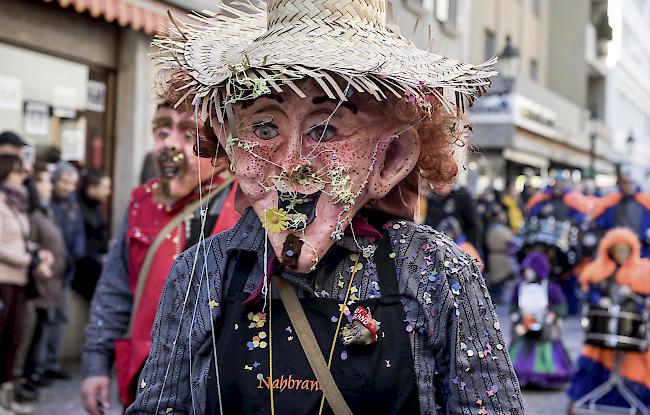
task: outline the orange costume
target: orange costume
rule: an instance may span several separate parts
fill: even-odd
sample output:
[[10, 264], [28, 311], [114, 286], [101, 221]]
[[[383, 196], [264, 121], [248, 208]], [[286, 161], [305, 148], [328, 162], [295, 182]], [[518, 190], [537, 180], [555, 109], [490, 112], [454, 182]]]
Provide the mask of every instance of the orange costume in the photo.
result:
[[[650, 260], [640, 258], [641, 244], [634, 232], [624, 228], [615, 228], [607, 233], [600, 243], [596, 260], [584, 268], [578, 277], [583, 291], [587, 291], [594, 286], [605, 281], [614, 274], [616, 284], [627, 286], [635, 293], [644, 296], [650, 294]], [[610, 372], [615, 364], [616, 350], [590, 345], [585, 345], [578, 363], [578, 369], [568, 392], [573, 400], [577, 400], [607, 380]], [[650, 352], [624, 351], [623, 355], [619, 372], [626, 382], [626, 386], [646, 405], [650, 403]], [[609, 254], [609, 250], [614, 246], [621, 243], [631, 247], [631, 254], [618, 270], [616, 264]], [[626, 406], [618, 392], [613, 391], [603, 397], [598, 403], [614, 406]]]

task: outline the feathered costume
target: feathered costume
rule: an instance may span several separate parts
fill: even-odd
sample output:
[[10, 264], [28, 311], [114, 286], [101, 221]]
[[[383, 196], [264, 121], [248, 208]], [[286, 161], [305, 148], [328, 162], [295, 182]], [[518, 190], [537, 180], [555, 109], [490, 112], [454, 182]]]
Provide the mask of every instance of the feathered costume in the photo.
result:
[[627, 196], [621, 191], [608, 194], [597, 202], [592, 214], [596, 221], [597, 226], [604, 230], [608, 230], [618, 226], [625, 226], [632, 229], [637, 235], [641, 242], [641, 257], [650, 257], [650, 193], [646, 192], [637, 192], [631, 196]]
[[[637, 294], [645, 296], [650, 294], [650, 261], [640, 257], [641, 245], [635, 233], [626, 228], [615, 228], [607, 233], [600, 243], [596, 260], [589, 264], [579, 276], [579, 280], [584, 292], [589, 291], [589, 301], [593, 304], [598, 302], [602, 294], [596, 289], [596, 285], [605, 281], [615, 273], [615, 282], [620, 285], [627, 286]], [[567, 394], [576, 401], [608, 380], [611, 370], [614, 366], [616, 350], [599, 347], [592, 345], [585, 345], [579, 361], [577, 370]], [[619, 351], [624, 354], [619, 374], [624, 378], [626, 386], [646, 405], [650, 404], [650, 352]], [[617, 271], [615, 262], [610, 258], [609, 251], [612, 247], [621, 243], [628, 245], [632, 250], [631, 255]], [[596, 403], [603, 405], [627, 407], [625, 401], [618, 391], [612, 390]]]
[[[546, 257], [538, 252], [532, 252], [521, 263], [521, 276], [522, 280], [517, 286], [513, 294], [512, 309], [512, 318], [515, 331], [510, 349], [510, 353], [516, 373], [520, 382], [521, 386], [534, 386], [544, 388], [554, 388], [559, 387], [568, 382], [571, 378], [573, 371], [571, 360], [561, 341], [561, 319], [566, 313], [566, 299], [559, 284], [549, 280], [549, 263]], [[544, 289], [547, 296], [546, 307], [537, 318], [530, 315], [529, 304], [519, 304], [522, 292], [533, 284], [538, 288]], [[535, 275], [536, 282], [529, 281], [525, 275], [532, 271]]]
[[[536, 217], [552, 216], [559, 221], [568, 221], [577, 226], [581, 226], [590, 215], [589, 215], [596, 205], [598, 198], [592, 196], [588, 196], [574, 190], [566, 190], [558, 195], [554, 194], [553, 186], [549, 186], [544, 190], [533, 195], [526, 205], [527, 218]], [[558, 282], [566, 298], [568, 310], [569, 314], [574, 315], [579, 313], [581, 299], [580, 301], [576, 279], [576, 275], [581, 264], [577, 263], [574, 270], [567, 269], [562, 277]]]

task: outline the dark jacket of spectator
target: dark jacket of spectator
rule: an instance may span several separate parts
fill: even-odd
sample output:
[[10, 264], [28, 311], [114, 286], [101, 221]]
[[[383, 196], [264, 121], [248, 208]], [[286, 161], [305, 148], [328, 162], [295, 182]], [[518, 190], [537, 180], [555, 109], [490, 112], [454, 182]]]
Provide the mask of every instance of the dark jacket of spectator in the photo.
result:
[[446, 197], [441, 197], [434, 195], [427, 197], [427, 211], [425, 223], [436, 229], [437, 225], [447, 217], [452, 216], [460, 223], [463, 233], [469, 242], [477, 249], [481, 252], [482, 246], [482, 226], [474, 198], [468, 193], [464, 188], [451, 191]]
[[62, 301], [63, 291], [63, 278], [66, 271], [66, 254], [65, 243], [62, 232], [57, 223], [50, 207], [42, 205], [30, 214], [30, 240], [38, 245], [39, 248], [48, 250], [54, 255], [54, 262], [51, 267], [52, 276], [48, 278], [44, 278], [35, 276], [34, 280], [38, 297], [31, 299], [35, 307], [45, 309], [51, 309], [60, 307]]
[[91, 300], [98, 280], [101, 273], [104, 256], [108, 253], [109, 234], [105, 217], [100, 202], [89, 197], [82, 192], [79, 196], [78, 200], [80, 209], [84, 224], [86, 239], [86, 244], [85, 255], [78, 260], [76, 264], [75, 277], [72, 284], [73, 288], [89, 301]]
[[64, 198], [54, 196], [52, 202], [52, 210], [55, 218], [60, 227], [64, 237], [67, 256], [67, 268], [64, 277], [65, 283], [70, 283], [74, 276], [75, 272], [75, 262], [85, 255], [86, 243], [85, 231], [83, 217], [75, 195]]

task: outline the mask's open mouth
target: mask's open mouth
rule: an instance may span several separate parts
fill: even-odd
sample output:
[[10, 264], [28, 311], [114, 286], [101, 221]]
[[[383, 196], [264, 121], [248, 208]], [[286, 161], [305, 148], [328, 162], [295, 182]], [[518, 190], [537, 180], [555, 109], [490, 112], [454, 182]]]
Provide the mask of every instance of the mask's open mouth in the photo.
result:
[[290, 214], [300, 214], [305, 216], [305, 220], [304, 227], [305, 227], [312, 223], [316, 216], [316, 206], [322, 192], [317, 192], [310, 195], [299, 193], [278, 192], [278, 207]]
[[185, 170], [187, 166], [187, 161], [184, 154], [175, 152], [163, 151], [158, 155], [158, 163], [161, 179], [166, 180], [170, 180], [182, 174]]

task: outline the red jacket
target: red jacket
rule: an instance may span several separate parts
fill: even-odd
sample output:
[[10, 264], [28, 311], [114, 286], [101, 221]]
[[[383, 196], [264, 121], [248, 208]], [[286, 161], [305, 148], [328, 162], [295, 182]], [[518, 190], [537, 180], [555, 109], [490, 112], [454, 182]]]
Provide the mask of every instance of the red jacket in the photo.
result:
[[[181, 222], [166, 238], [159, 247], [149, 270], [144, 290], [137, 310], [133, 310], [135, 317], [130, 339], [121, 339], [116, 342], [116, 367], [121, 400], [128, 406], [134, 399], [134, 383], [151, 349], [151, 331], [160, 297], [169, 272], [175, 259], [184, 249], [186, 242], [185, 222]], [[134, 189], [132, 193], [128, 216], [129, 228], [126, 236], [127, 240], [129, 279], [131, 292], [135, 295], [139, 274], [149, 248], [160, 231], [189, 203], [194, 202], [199, 196], [197, 191], [179, 200], [169, 207], [155, 203], [153, 196], [157, 183], [156, 179]], [[235, 182], [220, 212], [211, 234], [212, 235], [231, 228], [239, 218], [234, 206], [234, 199], [237, 187]]]

